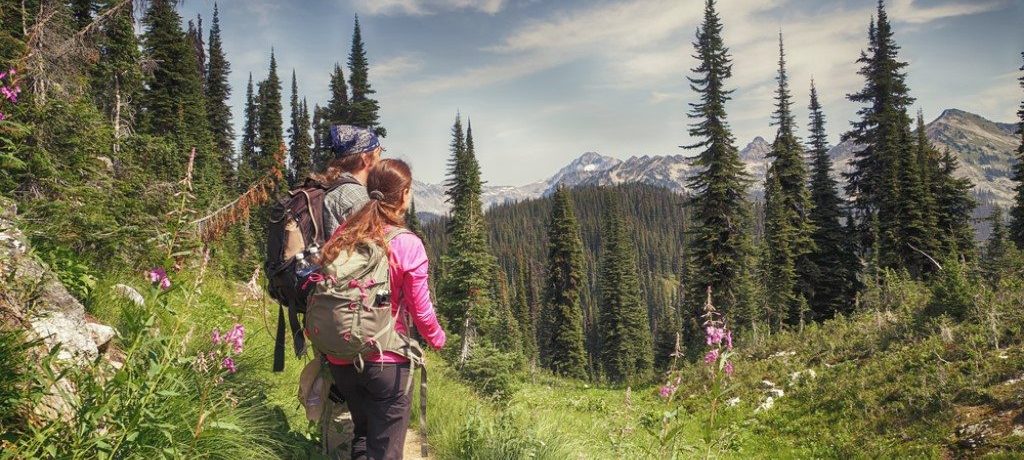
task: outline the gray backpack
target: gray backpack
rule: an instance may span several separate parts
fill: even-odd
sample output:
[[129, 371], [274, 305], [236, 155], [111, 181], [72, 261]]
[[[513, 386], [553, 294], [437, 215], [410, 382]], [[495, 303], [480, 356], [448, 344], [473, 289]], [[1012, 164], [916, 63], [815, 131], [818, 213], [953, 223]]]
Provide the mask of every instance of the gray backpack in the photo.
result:
[[[395, 328], [396, 320], [392, 313], [392, 302], [401, 299], [392, 299], [388, 250], [371, 243], [357, 245], [353, 251], [342, 251], [335, 260], [321, 268], [321, 273], [310, 275], [317, 282], [308, 299], [304, 330], [317, 352], [352, 362], [360, 373], [366, 365], [365, 358], [373, 354], [393, 352], [410, 360], [409, 380], [405, 392], [410, 393], [417, 365], [421, 370], [420, 405], [421, 415], [420, 426], [426, 436], [426, 392], [427, 378], [423, 350], [417, 341], [410, 337], [414, 326], [409, 312], [403, 307], [400, 315], [407, 334], [399, 333]], [[403, 228], [394, 228], [384, 237], [386, 246], [398, 235], [411, 232]]]

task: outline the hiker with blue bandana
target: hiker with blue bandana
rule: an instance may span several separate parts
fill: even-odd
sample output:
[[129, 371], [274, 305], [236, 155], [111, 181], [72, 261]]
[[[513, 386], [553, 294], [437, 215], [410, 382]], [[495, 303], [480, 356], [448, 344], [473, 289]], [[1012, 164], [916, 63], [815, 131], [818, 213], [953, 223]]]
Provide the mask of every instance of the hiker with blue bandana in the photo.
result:
[[365, 186], [369, 171], [379, 160], [383, 150], [377, 135], [368, 129], [347, 125], [332, 125], [330, 129], [331, 149], [334, 156], [323, 173], [312, 176], [319, 182], [325, 184], [342, 183], [326, 194], [324, 200], [323, 220], [325, 237], [329, 237], [347, 217], [357, 211], [370, 200]]

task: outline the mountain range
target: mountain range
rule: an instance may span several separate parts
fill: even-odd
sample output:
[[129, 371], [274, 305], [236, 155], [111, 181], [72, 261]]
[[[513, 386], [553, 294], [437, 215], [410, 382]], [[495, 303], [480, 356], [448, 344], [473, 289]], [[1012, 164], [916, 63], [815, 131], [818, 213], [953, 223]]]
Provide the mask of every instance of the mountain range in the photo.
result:
[[[1008, 207], [1014, 196], [1014, 185], [1010, 178], [1015, 151], [1021, 141], [1016, 134], [1017, 125], [990, 121], [978, 115], [957, 109], [948, 109], [926, 126], [927, 136], [940, 151], [947, 148], [960, 159], [960, 167], [956, 175], [970, 178], [975, 185], [974, 192], [980, 203], [992, 203]], [[623, 160], [588, 151], [574, 160], [547, 179], [521, 186], [483, 186], [482, 199], [485, 208], [510, 201], [520, 201], [550, 194], [559, 184], [571, 187], [593, 185], [609, 185], [640, 182], [660, 186], [679, 193], [688, 193], [688, 179], [698, 170], [691, 155], [642, 155]], [[771, 144], [758, 135], [740, 151], [740, 157], [753, 181], [749, 191], [755, 198], [763, 195], [763, 182], [769, 163], [767, 156], [771, 149]], [[443, 216], [448, 210], [442, 185], [415, 182], [413, 188], [417, 212]], [[842, 182], [841, 173], [849, 171], [851, 159], [859, 147], [851, 142], [841, 142], [830, 149], [829, 153], [833, 160], [836, 177]]]

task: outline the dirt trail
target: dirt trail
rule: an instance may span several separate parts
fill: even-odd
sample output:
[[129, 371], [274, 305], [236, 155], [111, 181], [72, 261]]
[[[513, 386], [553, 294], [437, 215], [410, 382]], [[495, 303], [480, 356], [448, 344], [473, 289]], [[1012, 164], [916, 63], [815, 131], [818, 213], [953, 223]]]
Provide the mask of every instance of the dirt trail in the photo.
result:
[[421, 449], [423, 445], [423, 440], [419, 431], [420, 430], [410, 429], [407, 433], [404, 448], [404, 459], [416, 459], [431, 458], [430, 456], [426, 457], [421, 456]]

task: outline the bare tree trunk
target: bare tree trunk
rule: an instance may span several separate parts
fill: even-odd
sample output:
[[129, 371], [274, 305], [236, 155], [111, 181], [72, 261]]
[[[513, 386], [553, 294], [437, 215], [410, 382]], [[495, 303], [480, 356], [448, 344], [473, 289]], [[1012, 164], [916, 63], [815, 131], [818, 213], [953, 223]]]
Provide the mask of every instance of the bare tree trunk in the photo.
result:
[[464, 321], [463, 333], [459, 363], [459, 367], [463, 366], [468, 358], [470, 349], [471, 336], [474, 335], [474, 331], [471, 326], [471, 318], [468, 314]]
[[113, 147], [113, 151], [116, 157], [120, 150], [119, 144], [121, 137], [121, 96], [119, 82], [119, 76], [115, 75], [114, 80], [115, 85], [114, 89], [115, 95], [114, 126], [114, 137], [115, 141]]

